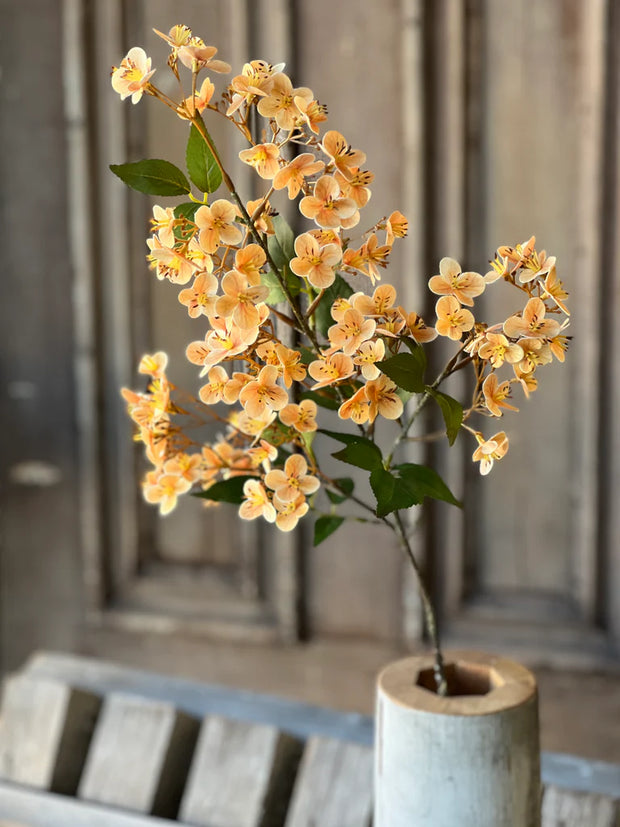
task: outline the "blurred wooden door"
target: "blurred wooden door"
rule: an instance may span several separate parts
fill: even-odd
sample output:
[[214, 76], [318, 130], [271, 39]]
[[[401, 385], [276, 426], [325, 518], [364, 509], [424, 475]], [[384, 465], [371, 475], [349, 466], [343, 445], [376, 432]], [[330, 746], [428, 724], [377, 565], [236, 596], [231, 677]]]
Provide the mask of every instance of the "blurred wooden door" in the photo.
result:
[[[142, 45], [162, 67], [166, 48], [150, 31], [186, 22], [237, 68], [251, 56], [287, 64], [287, 70], [329, 107], [330, 124], [363, 149], [376, 176], [371, 205], [376, 218], [398, 207], [411, 218], [412, 232], [389, 274], [405, 304], [424, 313], [434, 306], [424, 286], [444, 254], [482, 272], [497, 245], [518, 243], [536, 232], [540, 245], [557, 254], [562, 278], [572, 294], [571, 347], [564, 369], [550, 369], [539, 392], [506, 422], [512, 450], [487, 480], [480, 479], [470, 460], [473, 446], [464, 439], [450, 452], [434, 447], [431, 455], [467, 506], [462, 514], [438, 506], [427, 510], [415, 543], [441, 610], [447, 640], [560, 660], [602, 661], [616, 653], [620, 634], [620, 433], [620, 348], [614, 314], [618, 309], [618, 8], [614, 0], [492, 0], [387, 0], [383, 4], [296, 0], [105, 0], [64, 0], [67, 149], [68, 193], [75, 296], [74, 332], [64, 334], [76, 353], [77, 381], [68, 399], [78, 410], [79, 483], [85, 603], [92, 623], [137, 628], [267, 642], [344, 637], [411, 644], [421, 635], [420, 608], [406, 563], [382, 534], [353, 524], [316, 549], [310, 548], [307, 528], [292, 538], [238, 523], [231, 510], [206, 510], [190, 501], [164, 522], [141, 502], [137, 484], [141, 462], [130, 446], [130, 426], [118, 396], [119, 385], [136, 386], [135, 366], [142, 351], [159, 347], [171, 352], [173, 380], [189, 387], [196, 377], [182, 356], [186, 341], [200, 337], [169, 289], [146, 271], [144, 242], [151, 205], [119, 185], [107, 165], [148, 156], [183, 160], [183, 123], [171, 123], [153, 100], [121, 104], [109, 85], [109, 70], [132, 45]], [[223, 141], [231, 158], [236, 147]]]

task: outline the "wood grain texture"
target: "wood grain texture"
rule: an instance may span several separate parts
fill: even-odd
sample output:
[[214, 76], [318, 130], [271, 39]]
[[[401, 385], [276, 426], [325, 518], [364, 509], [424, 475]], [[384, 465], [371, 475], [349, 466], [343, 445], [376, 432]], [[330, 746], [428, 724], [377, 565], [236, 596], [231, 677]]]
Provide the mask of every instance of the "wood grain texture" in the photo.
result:
[[73, 688], [66, 683], [50, 679], [17, 675], [5, 680], [0, 721], [0, 779], [69, 795], [75, 795], [101, 704], [100, 698], [93, 693]]
[[609, 797], [584, 794], [551, 786], [546, 789], [543, 797], [542, 820], [542, 827], [608, 827], [616, 827], [620, 822], [620, 811], [618, 807], [618, 802]]
[[198, 733], [198, 720], [176, 710], [172, 704], [119, 694], [107, 694], [78, 790], [78, 796], [82, 799], [164, 817], [172, 818], [176, 816]]
[[296, 772], [302, 749], [302, 742], [282, 733], [273, 726], [254, 724], [217, 717], [208, 717], [203, 722], [187, 784], [181, 804], [179, 816], [181, 820], [202, 827], [281, 827], [284, 821]]
[[372, 809], [372, 751], [366, 747], [335, 740], [311, 737], [306, 744], [285, 827], [369, 827]]

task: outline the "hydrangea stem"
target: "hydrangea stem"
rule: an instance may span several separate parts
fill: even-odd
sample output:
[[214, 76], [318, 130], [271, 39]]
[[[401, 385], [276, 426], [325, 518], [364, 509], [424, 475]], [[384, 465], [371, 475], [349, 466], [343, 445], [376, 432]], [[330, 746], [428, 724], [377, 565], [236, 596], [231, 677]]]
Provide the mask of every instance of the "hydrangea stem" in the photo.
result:
[[[419, 591], [422, 601], [426, 628], [432, 643], [435, 659], [434, 672], [436, 691], [439, 696], [447, 696], [447, 684], [445, 673], [444, 662], [435, 614], [430, 597], [424, 584], [421, 571], [410, 544], [400, 513], [397, 510], [395, 514], [396, 532], [416, 574]], [[385, 520], [393, 528], [392, 524]]]

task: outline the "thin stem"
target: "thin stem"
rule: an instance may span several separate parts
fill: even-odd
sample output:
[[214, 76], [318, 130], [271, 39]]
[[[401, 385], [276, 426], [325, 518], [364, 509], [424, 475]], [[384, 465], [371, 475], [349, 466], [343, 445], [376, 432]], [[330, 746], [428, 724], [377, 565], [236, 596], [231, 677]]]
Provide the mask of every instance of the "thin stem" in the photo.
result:
[[[419, 591], [422, 601], [426, 628], [433, 646], [435, 659], [434, 668], [435, 681], [437, 694], [441, 696], [447, 696], [447, 684], [445, 673], [444, 662], [436, 619], [431, 600], [424, 584], [422, 574], [410, 544], [399, 511], [394, 513], [397, 533], [400, 537], [401, 543], [413, 567], [417, 578]], [[394, 530], [391, 523], [385, 518], [386, 523]]]
[[306, 319], [310, 319], [316, 308], [325, 294], [325, 288], [322, 288], [318, 294], [312, 302], [306, 312], [305, 317]]

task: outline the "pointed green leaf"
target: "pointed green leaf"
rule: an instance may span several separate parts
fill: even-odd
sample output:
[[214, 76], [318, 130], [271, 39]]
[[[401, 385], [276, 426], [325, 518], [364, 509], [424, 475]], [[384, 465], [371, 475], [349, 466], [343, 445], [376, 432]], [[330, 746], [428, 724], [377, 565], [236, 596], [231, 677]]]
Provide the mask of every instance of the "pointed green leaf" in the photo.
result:
[[326, 290], [324, 295], [314, 312], [313, 316], [316, 330], [323, 336], [326, 337], [328, 328], [335, 323], [331, 315], [331, 307], [334, 301], [340, 297], [348, 298], [354, 292], [350, 285], [339, 275], [336, 275], [334, 283]]
[[157, 159], [146, 159], [137, 162], [110, 166], [111, 171], [125, 183], [132, 188], [138, 191], [149, 195], [166, 196], [184, 195], [190, 192], [190, 186], [183, 172], [170, 162]]
[[457, 500], [437, 472], [427, 466], [410, 463], [406, 463], [394, 467], [398, 472], [401, 484], [414, 498], [416, 502], [422, 502], [425, 497], [444, 501], [461, 507], [461, 503]]
[[292, 229], [282, 215], [275, 215], [273, 219], [274, 235], [268, 236], [268, 247], [270, 255], [278, 269], [281, 273], [283, 268], [288, 265], [290, 261], [295, 255], [294, 245], [295, 237]]
[[[353, 434], [343, 432], [339, 432], [326, 429], [319, 429], [317, 431], [345, 444], [351, 444], [357, 442], [364, 441], [363, 437]], [[371, 444], [374, 445], [370, 440], [364, 440]]]
[[418, 347], [415, 351], [408, 353], [399, 353], [387, 359], [376, 363], [377, 367], [401, 388], [406, 391], [420, 394], [425, 388], [423, 376], [426, 368], [426, 356], [422, 348]]
[[314, 547], [318, 546], [321, 543], [328, 537], [336, 531], [345, 520], [344, 517], [333, 515], [319, 517], [316, 521], [314, 529]]
[[237, 504], [241, 504], [243, 500], [243, 487], [246, 481], [250, 479], [258, 479], [253, 476], [238, 476], [215, 483], [206, 490], [195, 494], [194, 496], [215, 501]]
[[446, 432], [450, 446], [453, 445], [459, 432], [463, 419], [463, 406], [455, 399], [445, 394], [430, 387], [426, 387], [426, 391], [437, 401], [442, 413], [446, 427]]
[[186, 165], [191, 180], [202, 193], [213, 193], [218, 189], [222, 181], [222, 173], [211, 151], [196, 127], [192, 123], [186, 149]]
[[340, 478], [332, 480], [343, 493], [341, 494], [336, 493], [326, 488], [325, 490], [328, 497], [333, 504], [339, 504], [348, 498], [348, 496], [352, 494], [354, 489], [354, 481], [350, 478]]
[[272, 271], [268, 271], [261, 274], [261, 283], [265, 286], [269, 287], [269, 292], [267, 296], [264, 300], [268, 305], [272, 305], [285, 302], [287, 300], [286, 295], [276, 275]]
[[383, 517], [395, 511], [409, 508], [419, 502], [397, 476], [382, 467], [372, 471], [370, 475], [370, 484], [377, 502], [376, 513], [378, 517]]
[[342, 461], [363, 469], [371, 471], [382, 467], [383, 458], [380, 450], [377, 445], [369, 440], [360, 438], [356, 441], [348, 444], [341, 450], [332, 454], [333, 457]]

